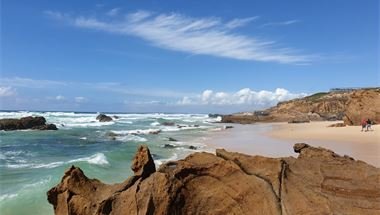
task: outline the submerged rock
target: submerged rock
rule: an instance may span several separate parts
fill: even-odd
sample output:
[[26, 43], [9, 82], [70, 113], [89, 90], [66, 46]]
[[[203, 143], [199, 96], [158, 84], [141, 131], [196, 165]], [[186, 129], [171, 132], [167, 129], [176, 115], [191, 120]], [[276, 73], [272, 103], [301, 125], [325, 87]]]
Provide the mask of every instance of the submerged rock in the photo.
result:
[[175, 148], [176, 146], [172, 144], [164, 144], [163, 147], [166, 148]]
[[100, 122], [108, 122], [114, 120], [112, 118], [104, 114], [100, 114], [95, 118]]
[[18, 119], [0, 119], [0, 130], [22, 130], [26, 129], [43, 130], [57, 130], [57, 129], [56, 125], [52, 124], [46, 124], [46, 119], [43, 117], [38, 116], [36, 117], [28, 116], [30, 117], [25, 117]]
[[174, 138], [170, 137], [168, 137], [168, 141], [175, 142], [179, 141], [178, 140]]
[[120, 184], [108, 185], [97, 180], [87, 178], [79, 168], [71, 167], [64, 175], [61, 182], [47, 192], [48, 200], [54, 207], [55, 214], [155, 214], [301, 214], [379, 214], [380, 186], [380, 169], [376, 168], [361, 161], [357, 161], [347, 156], [340, 156], [327, 149], [314, 147], [303, 143], [294, 145], [294, 150], [299, 153], [298, 158], [289, 157], [283, 158], [270, 158], [259, 156], [252, 156], [229, 152], [222, 149], [216, 151], [216, 155], [208, 153], [195, 153], [182, 160], [169, 162], [163, 165], [156, 171], [148, 149], [144, 147], [139, 148], [132, 165], [135, 175]]
[[192, 145], [188, 147], [188, 149], [195, 150], [197, 150], [197, 147], [196, 146], [192, 146]]
[[175, 123], [173, 122], [162, 122], [161, 125], [166, 126], [175, 126]]

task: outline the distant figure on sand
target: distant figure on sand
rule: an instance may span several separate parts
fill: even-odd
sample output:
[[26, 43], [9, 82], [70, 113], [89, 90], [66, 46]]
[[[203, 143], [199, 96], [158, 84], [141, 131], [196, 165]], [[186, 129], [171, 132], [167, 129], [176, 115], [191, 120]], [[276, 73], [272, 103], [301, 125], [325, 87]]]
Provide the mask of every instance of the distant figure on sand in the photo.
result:
[[363, 118], [361, 122], [362, 128], [361, 132], [362, 130], [363, 132], [365, 128], [366, 130], [367, 125], [367, 121], [364, 119]]
[[370, 128], [372, 131], [371, 127], [372, 123], [370, 119], [369, 118], [366, 122], [366, 130], [367, 132]]

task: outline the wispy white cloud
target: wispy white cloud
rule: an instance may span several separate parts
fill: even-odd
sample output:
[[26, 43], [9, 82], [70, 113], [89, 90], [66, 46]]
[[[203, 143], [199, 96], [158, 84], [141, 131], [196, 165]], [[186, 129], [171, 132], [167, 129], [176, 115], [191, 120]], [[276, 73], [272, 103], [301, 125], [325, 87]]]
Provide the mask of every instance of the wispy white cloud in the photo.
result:
[[253, 21], [258, 19], [260, 17], [258, 16], [253, 16], [255, 17], [251, 17], [240, 19], [234, 19], [226, 23], [226, 27], [230, 29], [234, 29], [235, 28], [244, 26]]
[[7, 97], [16, 95], [16, 90], [9, 86], [0, 86], [0, 97]]
[[[102, 19], [97, 17], [71, 16], [63, 13], [51, 11], [46, 11], [45, 14], [58, 20], [64, 21], [76, 27], [90, 29], [128, 36], [135, 36], [143, 39], [160, 48], [183, 52], [195, 55], [207, 55], [242, 60], [272, 62], [300, 64], [307, 63], [313, 60], [313, 55], [300, 54], [295, 50], [288, 47], [282, 47], [274, 41], [270, 40], [265, 40], [233, 31], [236, 27], [241, 27], [258, 18], [252, 17], [240, 19], [235, 19], [225, 22], [220, 19], [215, 17], [195, 18], [176, 13], [162, 14], [157, 14], [147, 11], [138, 11], [134, 13], [129, 13], [124, 18]], [[286, 24], [291, 24], [297, 20], [291, 20]]]
[[61, 95], [58, 95], [54, 98], [58, 101], [62, 101], [65, 100], [65, 97]]
[[0, 83], [8, 86], [17, 87], [36, 88], [59, 87], [57, 86], [66, 86], [70, 83], [68, 82], [60, 81], [46, 80], [36, 79], [24, 78], [16, 77], [8, 78], [2, 77], [0, 81]]
[[290, 25], [301, 22], [298, 20], [287, 20], [289, 21], [276, 22], [272, 22], [266, 23], [262, 25], [261, 26], [261, 27], [276, 26], [285, 26]]
[[[69, 89], [88, 90], [94, 92], [105, 92], [125, 95], [136, 96], [158, 97], [177, 98], [189, 95], [190, 97], [195, 95], [187, 92], [182, 92], [177, 90], [161, 89], [149, 89], [131, 88], [123, 83], [113, 82], [79, 82], [65, 81], [45, 80], [35, 79], [16, 77], [9, 78], [3, 77], [5, 78], [0, 79], [0, 85], [11, 87], [9, 88], [16, 87], [30, 89], [44, 89], [65, 90]], [[49, 98], [54, 100], [55, 98]]]
[[114, 8], [110, 10], [105, 14], [109, 16], [114, 16], [118, 15], [121, 9], [119, 8]]
[[80, 96], [76, 97], [74, 99], [76, 103], [82, 103], [87, 102], [87, 98]]
[[279, 102], [297, 98], [303, 97], [307, 95], [306, 93], [292, 93], [285, 89], [281, 88], [277, 88], [276, 90], [272, 91], [260, 90], [262, 91], [254, 91], [248, 88], [245, 88], [233, 93], [221, 92], [215, 92], [211, 90], [206, 90], [202, 93], [193, 98], [185, 97], [181, 100], [176, 103], [179, 105], [216, 105], [220, 106], [233, 105], [241, 105], [264, 106], [271, 106], [276, 104]]

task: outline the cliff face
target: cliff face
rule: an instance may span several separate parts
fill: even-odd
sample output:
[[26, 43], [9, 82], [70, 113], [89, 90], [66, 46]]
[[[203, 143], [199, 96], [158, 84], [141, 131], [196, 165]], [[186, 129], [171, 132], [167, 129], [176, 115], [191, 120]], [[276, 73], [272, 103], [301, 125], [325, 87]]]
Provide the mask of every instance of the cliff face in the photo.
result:
[[290, 157], [284, 158], [271, 158], [233, 153], [222, 150], [217, 150], [216, 155], [207, 153], [195, 153], [180, 161], [165, 163], [156, 172], [152, 165], [149, 150], [145, 147], [139, 148], [132, 167], [136, 174], [121, 184], [107, 185], [95, 179], [88, 179], [78, 167], [71, 167], [64, 175], [60, 184], [48, 191], [48, 200], [53, 205], [56, 214], [196, 214], [380, 214], [380, 169], [374, 167], [346, 156], [340, 156], [327, 149], [310, 147], [306, 144], [296, 144], [293, 149], [300, 154], [297, 158]]
[[380, 90], [376, 91], [360, 91], [354, 92], [351, 96], [349, 101], [347, 102], [346, 107], [345, 115], [343, 119], [345, 124], [350, 125], [360, 125], [361, 121], [368, 118], [377, 123], [380, 123]]
[[288, 122], [286, 121], [302, 122], [324, 120], [342, 120], [345, 115], [345, 123], [349, 125], [359, 125], [362, 117], [371, 119], [376, 121], [380, 121], [379, 113], [380, 109], [376, 104], [380, 104], [380, 91], [377, 89], [371, 89], [369, 90], [358, 90], [351, 92], [341, 92], [319, 93], [303, 98], [280, 103], [276, 106], [268, 109], [264, 111], [251, 113], [226, 115], [222, 117], [222, 122], [229, 123], [244, 123], [242, 124], [258, 122]]

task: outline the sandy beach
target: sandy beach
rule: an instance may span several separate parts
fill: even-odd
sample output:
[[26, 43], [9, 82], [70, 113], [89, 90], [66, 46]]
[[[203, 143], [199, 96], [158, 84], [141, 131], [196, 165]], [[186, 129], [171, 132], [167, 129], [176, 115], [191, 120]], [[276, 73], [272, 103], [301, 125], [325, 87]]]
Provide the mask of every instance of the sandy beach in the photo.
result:
[[297, 156], [293, 151], [292, 147], [294, 143], [303, 142], [315, 146], [325, 147], [332, 150], [341, 155], [348, 155], [358, 160], [364, 161], [377, 167], [380, 167], [380, 126], [376, 125], [371, 128], [374, 130], [367, 132], [361, 132], [361, 127], [357, 126], [340, 127], [336, 128], [327, 126], [337, 122], [314, 122], [310, 123], [299, 124], [277, 123], [260, 123], [247, 125], [233, 124], [234, 128], [210, 134], [209, 138], [205, 142], [209, 145], [216, 148], [224, 148], [228, 150], [254, 155], [270, 156], [274, 157], [291, 156]]

